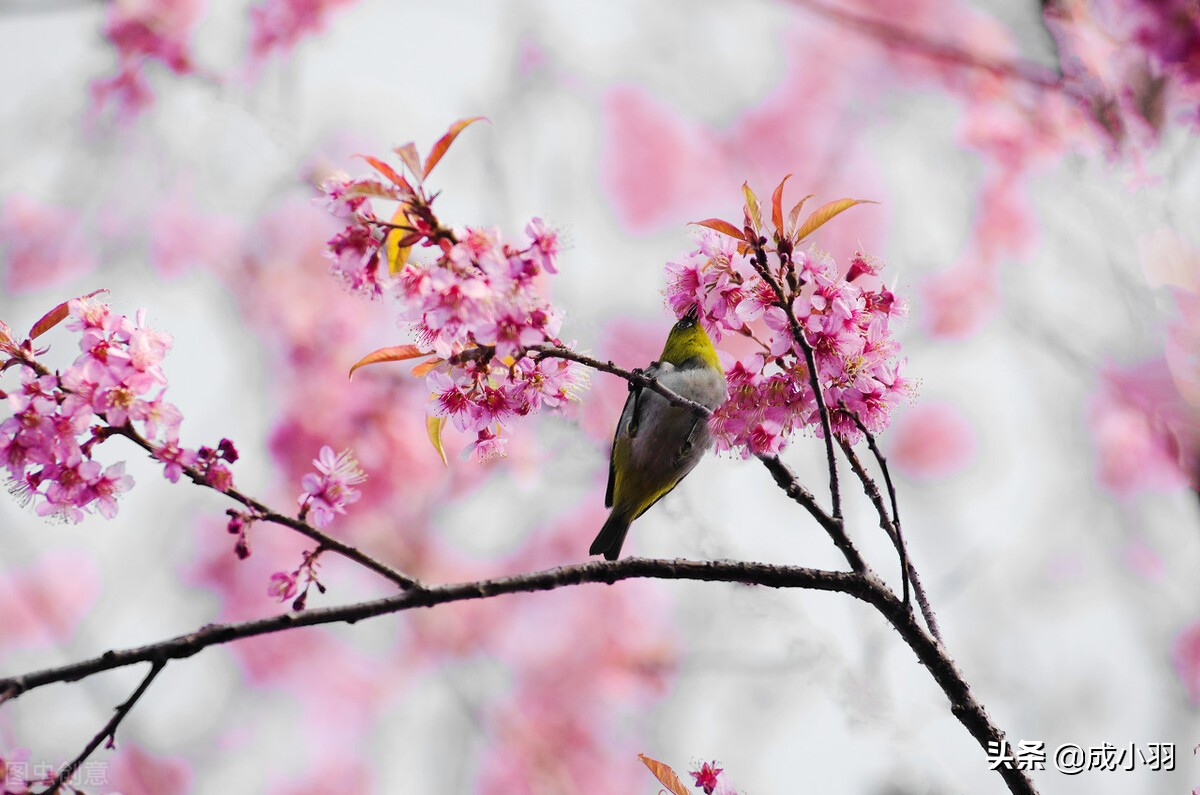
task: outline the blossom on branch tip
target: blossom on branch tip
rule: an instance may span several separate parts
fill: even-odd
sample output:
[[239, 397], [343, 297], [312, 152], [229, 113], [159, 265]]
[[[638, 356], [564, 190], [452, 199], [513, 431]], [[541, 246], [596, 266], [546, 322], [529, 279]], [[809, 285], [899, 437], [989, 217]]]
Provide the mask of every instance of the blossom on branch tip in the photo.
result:
[[291, 599], [297, 594], [297, 579], [294, 573], [279, 571], [272, 574], [269, 580], [267, 592], [269, 596], [281, 602]]
[[[160, 364], [171, 346], [171, 337], [150, 327], [141, 311], [132, 318], [114, 313], [107, 304], [90, 296], [69, 301], [49, 313], [31, 334], [42, 334], [64, 319], [66, 328], [79, 335], [79, 354], [69, 366], [52, 374], [35, 359], [46, 351], [34, 349], [30, 339], [16, 346], [7, 325], [5, 350], [20, 367], [21, 387], [6, 396], [11, 415], [0, 422], [0, 464], [10, 479], [15, 494], [34, 503], [37, 514], [79, 522], [92, 509], [110, 519], [118, 513], [118, 497], [134, 484], [121, 463], [105, 466], [92, 458], [96, 447], [117, 432], [139, 437], [166, 466], [165, 477], [176, 481], [184, 468], [200, 463], [198, 454], [178, 447], [177, 436], [182, 417], [177, 407], [165, 400], [166, 377]], [[205, 474], [226, 489], [232, 483], [228, 472], [218, 465]]]
[[327, 526], [336, 514], [344, 514], [346, 506], [357, 501], [362, 495], [354, 486], [365, 481], [366, 477], [349, 449], [335, 454], [330, 446], [323, 446], [313, 464], [318, 472], [305, 474], [302, 480], [303, 492], [297, 499], [303, 517], [308, 517], [313, 525], [320, 528]]
[[723, 770], [722, 768], [715, 767], [715, 763], [711, 764], [705, 761], [698, 770], [689, 772], [694, 779], [695, 786], [702, 789], [705, 795], [712, 795], [716, 789], [719, 777]]

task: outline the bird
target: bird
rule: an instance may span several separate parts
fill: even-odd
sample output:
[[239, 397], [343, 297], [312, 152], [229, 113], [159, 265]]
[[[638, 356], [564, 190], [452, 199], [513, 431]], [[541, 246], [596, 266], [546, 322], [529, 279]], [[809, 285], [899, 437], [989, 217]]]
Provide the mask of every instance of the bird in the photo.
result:
[[[618, 558], [631, 523], [672, 490], [697, 465], [712, 443], [707, 417], [688, 407], [673, 405], [659, 393], [630, 381], [630, 391], [614, 434], [605, 502], [611, 513], [590, 547], [589, 555], [602, 555], [610, 562]], [[692, 309], [676, 322], [669, 334], [660, 359], [641, 372], [678, 394], [714, 411], [728, 398], [726, 378], [711, 340]]]

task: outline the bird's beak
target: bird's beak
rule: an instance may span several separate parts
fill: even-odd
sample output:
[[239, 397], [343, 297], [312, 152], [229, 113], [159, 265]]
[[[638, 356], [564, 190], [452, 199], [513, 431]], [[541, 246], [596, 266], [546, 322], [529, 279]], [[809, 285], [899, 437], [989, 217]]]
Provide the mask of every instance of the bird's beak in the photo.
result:
[[693, 321], [698, 321], [698, 307], [693, 304], [692, 306], [685, 314], [681, 319], [689, 319]]

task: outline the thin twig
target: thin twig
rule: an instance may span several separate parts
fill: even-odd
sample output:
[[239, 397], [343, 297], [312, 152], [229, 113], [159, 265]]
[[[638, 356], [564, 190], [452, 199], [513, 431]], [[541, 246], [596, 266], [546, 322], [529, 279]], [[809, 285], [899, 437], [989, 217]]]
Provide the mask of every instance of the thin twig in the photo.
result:
[[859, 479], [868, 497], [875, 507], [880, 519], [880, 526], [889, 537], [896, 548], [901, 561], [902, 575], [905, 579], [905, 596], [902, 603], [907, 607], [909, 602], [907, 595], [908, 583], [911, 582], [912, 590], [927, 626], [932, 635], [939, 643], [943, 642], [940, 628], [917, 570], [908, 557], [907, 550], [897, 526], [893, 524], [887, 513], [885, 505], [875, 482], [866, 472], [858, 457], [845, 441], [838, 438], [852, 470]]
[[[194, 483], [220, 492], [251, 510], [255, 519], [285, 526], [317, 542], [321, 548], [334, 552], [375, 572], [405, 589], [420, 587], [419, 580], [374, 558], [351, 545], [338, 540], [322, 532], [306, 522], [274, 511], [262, 503], [233, 488], [222, 491], [212, 486], [197, 468], [184, 466], [183, 471]], [[157, 460], [157, 452], [153, 444], [135, 431], [129, 425], [113, 429], [113, 433], [127, 438], [146, 451]]]
[[876, 509], [881, 527], [889, 537], [896, 549], [899, 559], [902, 578], [902, 602], [907, 607], [910, 603], [907, 553], [899, 530], [894, 521], [890, 518], [877, 485], [867, 472], [852, 447], [847, 440], [839, 436], [838, 442], [853, 472], [859, 479], [868, 497]]
[[596, 359], [569, 349], [555, 346], [537, 346], [526, 348], [527, 352], [535, 357], [550, 357], [574, 361], [597, 370], [619, 376], [636, 386], [648, 388], [658, 393], [674, 405], [689, 408], [707, 418], [714, 412], [705, 406], [680, 395], [662, 384], [656, 379], [640, 371], [630, 371], [615, 365], [611, 360], [607, 361]]
[[[254, 511], [254, 520], [262, 520], [287, 527], [317, 542], [321, 547], [337, 553], [379, 574], [403, 588], [420, 587], [419, 580], [381, 562], [352, 546], [327, 535], [304, 521], [273, 511], [262, 503], [231, 487], [225, 491], [215, 488], [196, 467], [189, 466], [180, 467], [193, 483], [222, 493]], [[108, 426], [106, 433], [125, 437], [150, 454], [156, 461], [160, 461], [157, 450], [152, 443], [127, 424], [120, 427]], [[51, 375], [50, 371], [42, 364], [31, 358], [20, 358], [21, 364], [30, 368], [40, 376]], [[70, 391], [60, 383], [59, 387], [65, 392]], [[97, 413], [101, 418], [108, 422], [103, 413]]]
[[1079, 99], [1087, 99], [1086, 94], [1068, 83], [1055, 71], [1028, 61], [1010, 61], [997, 58], [984, 58], [957, 44], [933, 40], [914, 31], [903, 28], [881, 18], [867, 16], [812, 0], [790, 0], [794, 5], [804, 8], [831, 21], [892, 46], [904, 49], [917, 55], [967, 68], [980, 70], [1003, 79], [1023, 82], [1041, 90], [1060, 91]]
[[46, 790], [39, 795], [53, 795], [58, 792], [64, 783], [70, 779], [92, 753], [107, 739], [110, 748], [115, 742], [115, 734], [118, 726], [145, 692], [153, 681], [166, 665], [165, 661], [155, 660], [144, 678], [129, 698], [115, 709], [114, 714], [102, 729], [92, 739], [79, 755], [62, 769]]
[[791, 498], [806, 509], [828, 533], [834, 543], [842, 553], [855, 572], [866, 573], [870, 569], [845, 532], [844, 523], [823, 511], [817, 504], [812, 494], [800, 484], [796, 476], [786, 464], [776, 456], [758, 455], [757, 457], [771, 473], [777, 484]]
[[829, 409], [825, 401], [817, 371], [814, 352], [796, 318], [790, 301], [785, 294], [782, 287], [770, 272], [767, 262], [767, 255], [760, 238], [752, 243], [755, 255], [751, 260], [758, 273], [771, 288], [776, 298], [776, 305], [786, 313], [793, 337], [804, 353], [810, 384], [817, 405], [824, 439], [829, 477], [833, 519], [841, 522], [842, 514], [836, 455], [834, 451]]

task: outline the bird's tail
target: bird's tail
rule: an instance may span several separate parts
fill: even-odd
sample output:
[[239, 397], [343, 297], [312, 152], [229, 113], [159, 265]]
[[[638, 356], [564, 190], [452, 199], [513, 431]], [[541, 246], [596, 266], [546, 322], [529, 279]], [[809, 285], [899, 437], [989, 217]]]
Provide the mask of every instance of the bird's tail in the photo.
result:
[[614, 509], [591, 545], [589, 555], [603, 554], [606, 559], [612, 561], [618, 558], [632, 520], [624, 512]]

